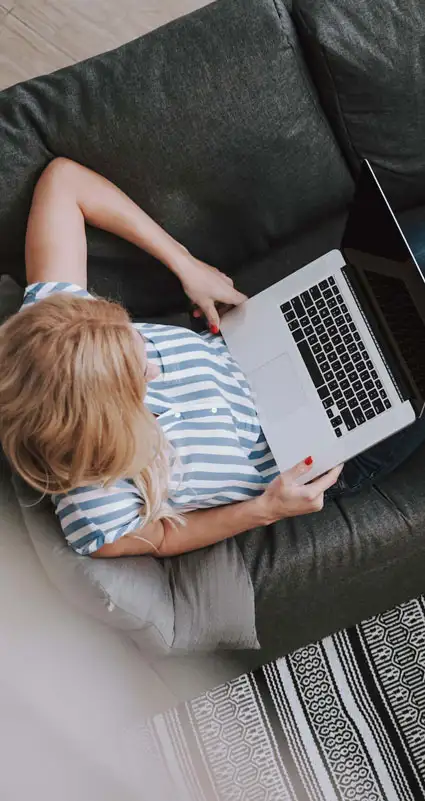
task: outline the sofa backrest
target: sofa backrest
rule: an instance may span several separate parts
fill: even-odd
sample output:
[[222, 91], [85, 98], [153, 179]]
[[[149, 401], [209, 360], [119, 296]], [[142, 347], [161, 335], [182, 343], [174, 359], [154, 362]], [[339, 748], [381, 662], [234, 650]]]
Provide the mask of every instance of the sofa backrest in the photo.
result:
[[425, 203], [425, 8], [423, 0], [332, 0], [293, 0], [292, 11], [311, 73], [319, 90], [321, 100], [342, 148], [354, 171], [359, 167], [360, 159], [366, 157], [372, 162], [392, 204], [399, 210]]
[[[23, 279], [23, 247], [26, 218], [35, 181], [50, 158], [61, 155], [75, 159], [109, 177], [198, 256], [230, 272], [292, 234], [329, 216], [348, 201], [352, 188], [350, 176], [306, 70], [291, 20], [283, 0], [221, 0], [113, 51], [52, 74], [20, 84], [0, 93], [0, 266]], [[148, 316], [182, 303], [175, 280], [164, 268], [144, 269], [152, 262], [131, 246], [100, 231], [89, 230], [90, 286], [100, 293], [122, 297], [133, 313]]]

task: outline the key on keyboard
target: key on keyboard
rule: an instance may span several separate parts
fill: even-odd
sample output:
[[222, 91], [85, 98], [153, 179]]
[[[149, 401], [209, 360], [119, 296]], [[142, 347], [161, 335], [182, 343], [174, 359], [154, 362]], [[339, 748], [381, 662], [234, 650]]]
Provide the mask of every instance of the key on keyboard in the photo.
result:
[[329, 422], [338, 439], [391, 407], [391, 402], [348, 310], [335, 279], [331, 276], [280, 306], [286, 322], [329, 418]]

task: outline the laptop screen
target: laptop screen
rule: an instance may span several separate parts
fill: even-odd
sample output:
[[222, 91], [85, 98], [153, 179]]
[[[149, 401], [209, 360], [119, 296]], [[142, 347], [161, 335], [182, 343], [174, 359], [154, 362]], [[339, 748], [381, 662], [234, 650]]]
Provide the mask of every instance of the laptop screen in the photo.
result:
[[347, 263], [354, 269], [385, 330], [396, 349], [399, 360], [414, 383], [421, 397], [425, 399], [425, 280], [412, 252], [368, 162], [364, 161], [341, 245], [341, 250]]

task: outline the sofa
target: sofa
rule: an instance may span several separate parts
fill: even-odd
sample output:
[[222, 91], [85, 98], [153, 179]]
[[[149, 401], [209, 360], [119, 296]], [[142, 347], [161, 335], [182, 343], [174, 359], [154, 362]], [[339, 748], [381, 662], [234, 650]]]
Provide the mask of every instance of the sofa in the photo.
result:
[[[425, 222], [425, 19], [421, 0], [385, 0], [220, 0], [111, 52], [5, 90], [0, 95], [0, 319], [18, 310], [25, 283], [24, 256], [25, 226], [34, 185], [46, 164], [57, 155], [75, 159], [111, 179], [198, 257], [230, 273], [241, 292], [253, 294], [339, 245], [361, 158], [370, 159], [403, 227]], [[71, 683], [75, 727], [89, 697], [93, 706], [84, 735], [107, 724], [108, 713], [116, 718], [118, 732], [131, 731], [143, 710], [150, 713], [419, 594], [424, 590], [425, 546], [425, 488], [422, 449], [396, 472], [360, 495], [328, 504], [323, 512], [287, 521], [196, 553], [161, 561], [153, 559], [91, 560], [68, 552], [49, 504], [33, 497], [2, 460], [0, 490], [4, 512], [1, 519], [2, 623], [14, 647], [6, 660], [10, 688], [27, 659], [45, 683], [44, 692]], [[135, 319], [196, 325], [177, 280], [162, 266], [127, 243], [101, 231], [88, 228], [88, 286], [97, 293], [123, 301]], [[133, 797], [116, 773], [103, 796]], [[105, 754], [95, 753], [94, 776], [106, 778]], [[54, 732], [54, 714], [48, 722], [46, 738]], [[20, 698], [21, 685], [18, 681], [10, 697]], [[78, 791], [71, 783], [60, 799]], [[96, 704], [104, 710], [99, 719], [93, 711]], [[24, 631], [31, 628], [30, 648]]]

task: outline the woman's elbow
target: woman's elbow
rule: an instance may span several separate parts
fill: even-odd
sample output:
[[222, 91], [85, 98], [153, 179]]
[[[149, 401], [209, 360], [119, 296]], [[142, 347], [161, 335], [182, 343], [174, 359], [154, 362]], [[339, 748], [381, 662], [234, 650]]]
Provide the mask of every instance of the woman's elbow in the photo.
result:
[[164, 525], [164, 521], [159, 520], [131, 533], [124, 535], [112, 543], [103, 545], [100, 549], [89, 555], [95, 558], [115, 558], [123, 556], [136, 556], [140, 555], [163, 556], [162, 548], [165, 537]]
[[38, 181], [38, 185], [46, 185], [50, 186], [55, 185], [59, 185], [62, 187], [69, 184], [75, 173], [76, 163], [65, 157], [54, 157], [47, 165], [42, 172]]

